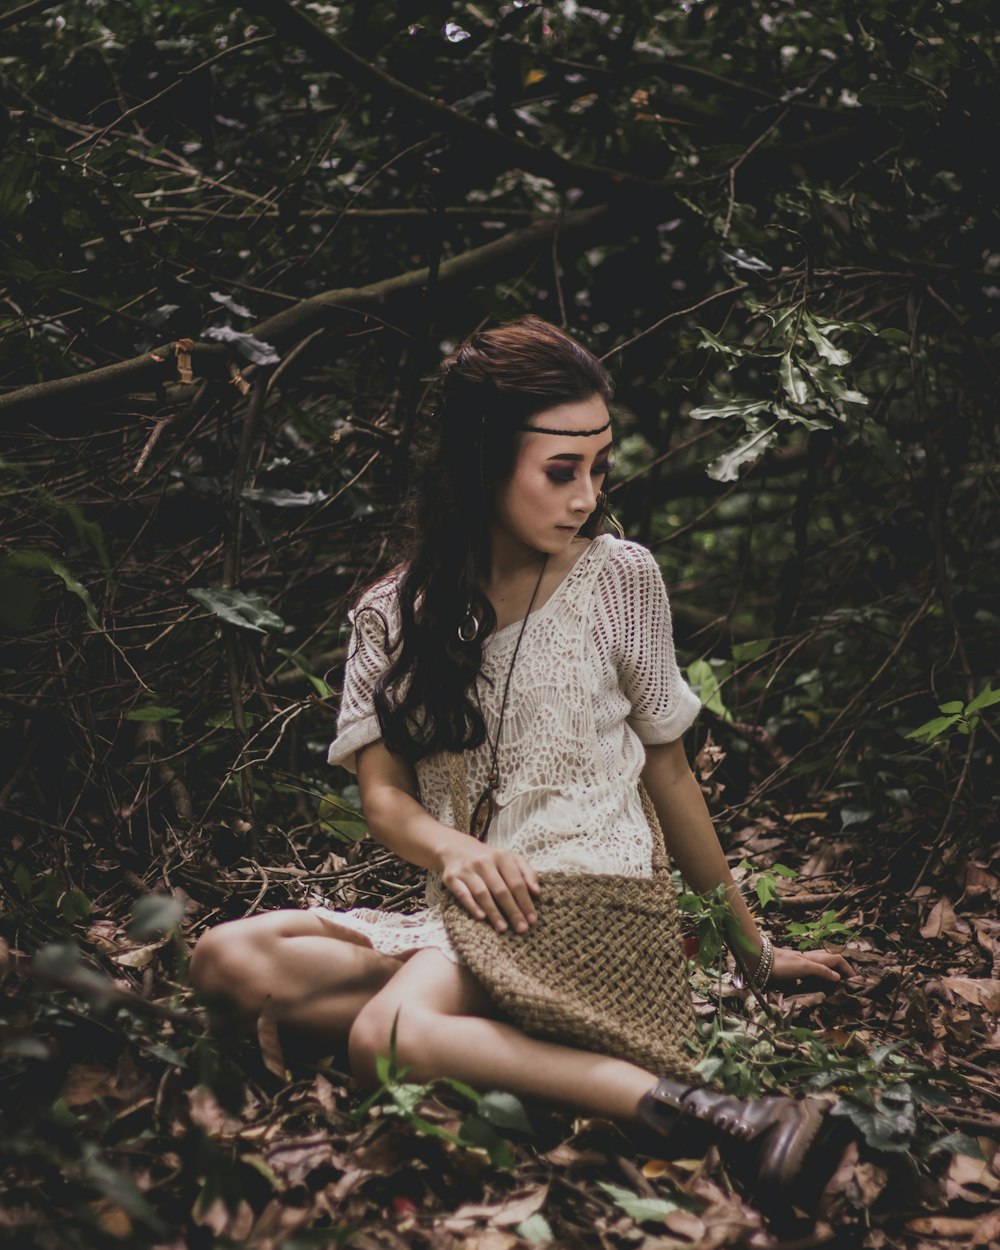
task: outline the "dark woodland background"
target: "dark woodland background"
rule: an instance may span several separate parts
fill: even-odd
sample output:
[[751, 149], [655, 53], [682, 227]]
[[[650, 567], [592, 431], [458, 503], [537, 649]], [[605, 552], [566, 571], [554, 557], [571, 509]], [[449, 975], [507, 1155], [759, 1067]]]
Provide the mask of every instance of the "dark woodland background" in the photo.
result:
[[996, 474], [1000, 240], [993, 182], [1000, 132], [996, 31], [985, 1], [624, 4], [353, 3], [36, 0], [0, 13], [0, 483], [1, 768], [0, 1228], [18, 1245], [306, 1246], [775, 1245], [792, 1236], [735, 1191], [716, 1159], [688, 1170], [642, 1154], [620, 1130], [457, 1090], [416, 1088], [391, 1069], [373, 1110], [360, 1109], [341, 1054], [306, 1068], [285, 1056], [272, 1018], [249, 1040], [199, 1008], [184, 985], [187, 953], [203, 926], [277, 906], [414, 905], [420, 876], [368, 841], [350, 775], [328, 768], [351, 596], [391, 559], [408, 467], [429, 414], [426, 380], [443, 352], [475, 329], [531, 311], [562, 325], [608, 362], [617, 383], [615, 511], [627, 534], [654, 549], [670, 588], [679, 658], [707, 707], [688, 740], [720, 833], [776, 935], [807, 947], [845, 939], [861, 976], [853, 991], [742, 1005], [713, 966], [711, 903], [685, 900], [706, 968], [695, 980], [707, 1071], [738, 1091], [834, 1089], [859, 1132], [819, 1205], [814, 1243], [1000, 1245], [998, 678], [1000, 514]]

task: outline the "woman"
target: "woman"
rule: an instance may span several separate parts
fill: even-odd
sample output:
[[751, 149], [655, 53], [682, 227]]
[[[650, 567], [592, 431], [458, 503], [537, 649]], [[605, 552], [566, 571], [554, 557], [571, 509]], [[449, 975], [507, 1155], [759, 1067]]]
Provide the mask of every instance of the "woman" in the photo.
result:
[[[601, 531], [611, 455], [610, 381], [600, 362], [561, 331], [534, 316], [475, 335], [440, 366], [436, 428], [416, 486], [409, 557], [363, 596], [356, 609], [338, 730], [328, 761], [355, 770], [371, 835], [406, 860], [428, 870], [427, 907], [414, 915], [358, 910], [282, 911], [221, 925], [202, 936], [192, 959], [192, 980], [203, 993], [227, 991], [251, 1014], [269, 997], [284, 1030], [319, 1040], [347, 1039], [354, 1076], [370, 1087], [398, 1014], [397, 1055], [417, 1080], [447, 1076], [668, 1132], [685, 1113], [736, 1138], [751, 1139], [759, 1177], [781, 1187], [796, 1175], [820, 1125], [817, 1104], [782, 1098], [739, 1101], [620, 1058], [530, 1036], [506, 1019], [454, 949], [441, 906], [449, 892], [478, 923], [523, 936], [546, 907], [537, 874], [544, 870], [650, 877], [652, 836], [639, 799], [640, 776], [655, 808], [672, 859], [694, 891], [725, 884], [745, 949], [738, 956], [757, 980], [837, 982], [852, 970], [840, 955], [771, 948], [736, 889], [680, 740], [701, 706], [676, 667], [666, 590], [650, 553]], [[479, 837], [470, 837], [448, 767], [460, 751]]]

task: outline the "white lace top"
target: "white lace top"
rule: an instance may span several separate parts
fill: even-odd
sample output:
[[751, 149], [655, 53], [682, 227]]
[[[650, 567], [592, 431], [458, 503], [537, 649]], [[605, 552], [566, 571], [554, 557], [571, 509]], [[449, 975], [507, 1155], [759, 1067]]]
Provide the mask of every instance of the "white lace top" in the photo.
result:
[[[592, 541], [548, 599], [529, 617], [512, 677], [499, 754], [498, 810], [487, 837], [489, 844], [521, 852], [536, 869], [651, 876], [651, 838], [637, 793], [646, 744], [671, 742], [684, 734], [701, 706], [676, 665], [667, 592], [653, 555], [639, 545], [603, 534]], [[328, 761], [354, 770], [355, 751], [381, 736], [372, 703], [373, 686], [387, 665], [384, 617], [391, 648], [399, 632], [394, 580], [391, 576], [366, 593], [355, 610], [336, 739], [329, 749]], [[394, 955], [433, 945], [458, 963], [437, 907], [445, 890], [437, 873], [427, 873], [424, 910], [408, 915], [361, 908], [336, 913], [337, 921], [365, 934], [378, 951]], [[486, 642], [478, 689], [490, 743], [495, 734], [505, 680], [521, 622], [496, 631]], [[421, 802], [439, 820], [453, 826], [446, 757], [438, 753], [415, 764]], [[487, 783], [491, 751], [487, 743], [466, 754], [470, 810]]]

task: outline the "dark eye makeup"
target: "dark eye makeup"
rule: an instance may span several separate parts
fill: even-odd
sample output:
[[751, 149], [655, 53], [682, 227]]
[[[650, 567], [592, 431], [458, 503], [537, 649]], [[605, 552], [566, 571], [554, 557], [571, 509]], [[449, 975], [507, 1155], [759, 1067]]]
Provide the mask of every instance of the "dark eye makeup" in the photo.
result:
[[[573, 481], [576, 475], [575, 469], [569, 468], [554, 468], [546, 471], [547, 475], [552, 482], [559, 484], [566, 484]], [[610, 458], [601, 464], [595, 464], [592, 470], [594, 476], [603, 476], [612, 471], [615, 466], [614, 460]]]

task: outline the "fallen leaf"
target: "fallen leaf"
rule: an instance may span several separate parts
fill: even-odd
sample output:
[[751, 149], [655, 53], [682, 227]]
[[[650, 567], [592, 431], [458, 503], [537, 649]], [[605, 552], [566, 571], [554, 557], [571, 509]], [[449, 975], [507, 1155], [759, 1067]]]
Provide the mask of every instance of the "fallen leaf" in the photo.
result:
[[945, 1191], [950, 1200], [962, 1200], [968, 1202], [980, 1202], [989, 1201], [1000, 1188], [1000, 1178], [992, 1171], [988, 1161], [961, 1154], [951, 1155], [948, 1167], [943, 1180]]
[[283, 1080], [289, 1079], [278, 1029], [273, 1002], [269, 994], [260, 1010], [257, 1021], [257, 1037], [263, 1061], [268, 1070]]
[[139, 969], [144, 968], [150, 963], [156, 953], [164, 943], [160, 942], [155, 942], [118, 953], [111, 956], [112, 961], [121, 966]]
[[514, 1234], [503, 1232], [497, 1229], [489, 1229], [464, 1239], [460, 1242], [461, 1250], [511, 1250], [519, 1244], [520, 1238]]
[[112, 953], [120, 948], [120, 940], [121, 929], [115, 922], [108, 920], [98, 920], [88, 925], [86, 932], [88, 941], [103, 953]]
[[956, 914], [952, 905], [947, 898], [942, 897], [932, 908], [925, 923], [920, 930], [921, 936], [930, 939], [942, 937], [954, 930], [956, 921]]
[[983, 863], [969, 860], [965, 863], [963, 877], [963, 897], [977, 898], [987, 894], [995, 898], [1000, 898], [1000, 880], [986, 869]]
[[478, 1222], [485, 1222], [497, 1228], [511, 1227], [525, 1221], [543, 1207], [548, 1195], [548, 1184], [526, 1190], [518, 1191], [504, 1202], [484, 1205], [467, 1204], [458, 1208], [451, 1217], [443, 1221], [443, 1227], [450, 1231], [463, 1231]]
[[333, 1162], [334, 1152], [329, 1136], [324, 1134], [296, 1141], [280, 1141], [267, 1149], [265, 1155], [268, 1166], [289, 1185], [295, 1185], [305, 1181], [306, 1177], [317, 1168]]
[[213, 1092], [206, 1085], [200, 1085], [187, 1092], [190, 1120], [210, 1137], [220, 1139], [232, 1137], [242, 1129], [242, 1121], [223, 1109], [218, 1102]]
[[338, 1109], [337, 1092], [331, 1082], [323, 1074], [318, 1074], [315, 1078], [312, 1089], [312, 1093], [316, 1100], [322, 1108], [331, 1118], [336, 1116]]
[[602, 1166], [607, 1163], [607, 1157], [600, 1152], [591, 1149], [579, 1150], [566, 1143], [561, 1143], [543, 1156], [554, 1166], [572, 1167], [578, 1165], [589, 1165]]
[[215, 1198], [202, 1212], [197, 1209], [192, 1213], [196, 1223], [208, 1228], [218, 1237], [242, 1241], [247, 1237], [253, 1227], [254, 1219], [253, 1208], [244, 1200], [239, 1200], [235, 1214], [231, 1212], [223, 1199]]
[[667, 1214], [663, 1221], [666, 1227], [672, 1232], [699, 1244], [704, 1244], [707, 1229], [705, 1223], [700, 1217], [691, 1212], [678, 1209]]
[[105, 1066], [89, 1063], [76, 1063], [71, 1066], [61, 1090], [61, 1096], [69, 1107], [84, 1105], [100, 1097], [120, 1098], [116, 1088], [115, 1076]]
[[961, 1240], [976, 1245], [986, 1245], [995, 1240], [1000, 1234], [1000, 1208], [978, 1217], [928, 1216], [911, 1219], [905, 1226], [906, 1230], [921, 1236], [937, 1237], [947, 1240]]
[[992, 1015], [1000, 1014], [1000, 979], [977, 979], [958, 976], [946, 976], [941, 978], [939, 983], [949, 992], [972, 1004], [981, 1006]]
[[131, 1236], [133, 1231], [132, 1219], [125, 1210], [109, 1199], [104, 1198], [91, 1203], [91, 1210], [97, 1223], [103, 1231], [116, 1238], [123, 1239]]

